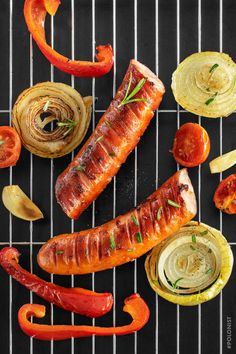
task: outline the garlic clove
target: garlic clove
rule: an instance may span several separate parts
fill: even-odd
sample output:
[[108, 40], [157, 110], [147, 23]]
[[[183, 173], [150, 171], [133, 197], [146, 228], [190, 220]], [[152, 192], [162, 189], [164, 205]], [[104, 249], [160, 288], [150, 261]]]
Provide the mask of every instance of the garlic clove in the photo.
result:
[[18, 185], [9, 185], [11, 186], [6, 186], [3, 188], [2, 195], [2, 200], [5, 207], [14, 215], [19, 218], [24, 219], [22, 220], [32, 221], [40, 219], [44, 217], [41, 211], [28, 197], [21, 189]]

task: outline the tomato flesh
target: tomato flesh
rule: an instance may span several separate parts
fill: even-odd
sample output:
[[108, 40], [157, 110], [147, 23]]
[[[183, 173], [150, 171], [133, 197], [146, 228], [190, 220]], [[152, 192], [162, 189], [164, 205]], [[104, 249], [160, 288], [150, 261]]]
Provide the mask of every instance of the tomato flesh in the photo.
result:
[[57, 10], [59, 5], [60, 5], [60, 0], [44, 0], [44, 5], [46, 9], [46, 10], [50, 15], [54, 16]]
[[21, 150], [21, 141], [19, 136], [15, 130], [14, 128], [7, 126], [0, 126], [0, 168], [3, 168], [15, 165], [19, 158]]
[[221, 181], [214, 195], [214, 200], [213, 198], [216, 207], [226, 213], [231, 214], [236, 214], [236, 174], [232, 174], [225, 179]]
[[210, 150], [210, 140], [207, 132], [203, 127], [196, 123], [186, 123], [180, 127], [176, 133], [174, 141], [173, 150], [173, 154], [176, 162], [186, 167], [194, 167], [199, 165], [204, 162], [207, 158], [209, 154]]

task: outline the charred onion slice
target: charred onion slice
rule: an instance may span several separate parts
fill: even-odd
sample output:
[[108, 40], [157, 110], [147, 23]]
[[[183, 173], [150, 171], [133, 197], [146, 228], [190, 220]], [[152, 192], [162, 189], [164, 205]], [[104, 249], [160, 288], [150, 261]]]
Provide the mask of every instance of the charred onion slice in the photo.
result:
[[154, 291], [165, 299], [174, 303], [187, 306], [200, 304], [213, 298], [220, 292], [227, 282], [231, 274], [233, 263], [233, 256], [229, 245], [223, 235], [217, 230], [203, 223], [189, 222], [170, 238], [155, 247], [147, 257], [145, 263], [145, 268], [149, 282]]
[[29, 88], [22, 92], [19, 96], [13, 108], [12, 116], [14, 125], [22, 140], [23, 145], [31, 152], [36, 155], [47, 158], [61, 157], [69, 153], [80, 144], [86, 133], [90, 122], [92, 98], [88, 97], [82, 98], [80, 94], [73, 88], [63, 83], [43, 82]]
[[236, 164], [236, 149], [232, 151], [231, 151], [220, 156], [216, 158], [209, 163], [211, 173], [219, 173], [224, 171], [230, 168]]
[[213, 118], [230, 115], [236, 108], [236, 87], [235, 83], [236, 77], [236, 65], [228, 54], [216, 52], [202, 52], [193, 54], [186, 58], [177, 68], [172, 77], [172, 88], [176, 101], [185, 109], [198, 115]]

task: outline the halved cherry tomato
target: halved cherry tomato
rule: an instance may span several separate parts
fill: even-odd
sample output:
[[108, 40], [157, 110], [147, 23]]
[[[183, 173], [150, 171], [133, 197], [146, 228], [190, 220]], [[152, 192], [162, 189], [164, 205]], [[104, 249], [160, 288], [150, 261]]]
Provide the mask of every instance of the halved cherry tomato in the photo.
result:
[[204, 162], [207, 158], [209, 154], [210, 150], [210, 140], [207, 132], [203, 127], [196, 123], [186, 123], [180, 127], [176, 133], [174, 141], [173, 150], [173, 155], [177, 163], [178, 163], [186, 167], [192, 167], [197, 166]]
[[54, 16], [61, 2], [60, 0], [44, 0], [44, 5], [46, 9], [46, 10], [50, 15]]
[[217, 208], [229, 214], [236, 214], [236, 174], [232, 174], [225, 179], [220, 182], [219, 186], [218, 186], [214, 195], [214, 200], [213, 198], [216, 208]]
[[3, 168], [15, 165], [19, 158], [21, 150], [21, 141], [19, 136], [15, 130], [14, 128], [7, 126], [0, 126], [0, 168]]

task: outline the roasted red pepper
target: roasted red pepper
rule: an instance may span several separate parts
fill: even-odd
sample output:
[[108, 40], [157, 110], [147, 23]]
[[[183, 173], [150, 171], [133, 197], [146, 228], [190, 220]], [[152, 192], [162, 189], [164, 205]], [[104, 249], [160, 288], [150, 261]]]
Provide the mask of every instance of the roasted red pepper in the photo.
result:
[[25, 0], [24, 7], [24, 12], [25, 20], [29, 30], [38, 46], [44, 55], [49, 61], [52, 64], [63, 71], [76, 76], [85, 77], [99, 77], [109, 72], [113, 65], [113, 51], [111, 45], [101, 45], [96, 48], [98, 52], [96, 55], [98, 62], [72, 60], [58, 53], [50, 46], [46, 42], [44, 25], [47, 12], [51, 15], [55, 15], [57, 9], [60, 4], [60, 0]]
[[24, 286], [35, 293], [42, 298], [66, 310], [81, 314], [90, 317], [98, 317], [103, 315], [109, 311], [113, 304], [113, 298], [111, 293], [97, 293], [81, 288], [65, 288], [45, 281], [23, 269], [18, 263], [20, 254], [17, 249], [10, 247], [5, 247], [0, 252], [0, 264], [7, 273]]
[[26, 304], [21, 307], [18, 313], [18, 318], [19, 324], [24, 333], [32, 337], [43, 340], [62, 340], [71, 338], [86, 337], [94, 335], [100, 336], [123, 335], [132, 333], [141, 329], [147, 322], [149, 318], [149, 309], [145, 302], [138, 294], [135, 294], [125, 299], [125, 306], [122, 310], [130, 314], [133, 320], [130, 324], [117, 327], [102, 327], [82, 325], [49, 325], [32, 323], [28, 319], [33, 316], [39, 318], [43, 318], [45, 315], [45, 306], [36, 304]]

